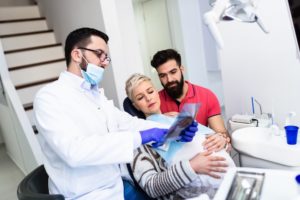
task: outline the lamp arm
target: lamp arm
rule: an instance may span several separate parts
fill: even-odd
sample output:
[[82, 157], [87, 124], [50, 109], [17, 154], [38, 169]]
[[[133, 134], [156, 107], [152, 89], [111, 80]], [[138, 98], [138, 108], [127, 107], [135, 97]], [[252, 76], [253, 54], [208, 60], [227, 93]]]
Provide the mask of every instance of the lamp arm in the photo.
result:
[[218, 21], [219, 22], [222, 15], [224, 11], [227, 7], [229, 3], [229, 0], [217, 0], [214, 4], [213, 8], [209, 11], [204, 14], [204, 21], [205, 23], [208, 27], [211, 33], [220, 49], [222, 49], [224, 46], [224, 42], [219, 30], [217, 26]]

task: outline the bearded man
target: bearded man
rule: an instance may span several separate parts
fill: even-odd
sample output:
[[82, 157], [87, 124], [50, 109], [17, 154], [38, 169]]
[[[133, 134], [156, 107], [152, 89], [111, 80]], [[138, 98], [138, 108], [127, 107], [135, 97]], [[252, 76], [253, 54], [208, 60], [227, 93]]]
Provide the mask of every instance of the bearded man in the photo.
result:
[[[221, 136], [225, 138], [227, 142], [227, 149], [230, 150], [231, 148], [229, 135], [225, 127], [223, 119], [221, 115], [221, 110], [219, 102], [215, 94], [210, 90], [206, 88], [196, 85], [184, 80], [184, 68], [181, 63], [181, 56], [176, 50], [172, 49], [165, 49], [157, 52], [153, 57], [151, 64], [156, 70], [163, 88], [159, 93], [161, 102], [161, 112], [164, 113], [169, 114], [173, 112], [176, 113], [180, 112], [183, 107], [184, 103], [200, 103], [199, 109], [197, 113], [196, 120], [201, 124], [209, 127]], [[211, 140], [207, 140], [208, 144], [204, 145], [207, 146], [213, 145], [215, 139], [217, 134], [211, 136]]]

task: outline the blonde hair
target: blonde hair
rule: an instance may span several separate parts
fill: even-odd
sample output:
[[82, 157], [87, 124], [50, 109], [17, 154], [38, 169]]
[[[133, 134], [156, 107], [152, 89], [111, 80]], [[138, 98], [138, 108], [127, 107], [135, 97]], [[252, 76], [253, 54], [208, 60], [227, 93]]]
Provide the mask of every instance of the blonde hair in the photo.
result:
[[144, 75], [137, 73], [136, 73], [132, 75], [127, 79], [125, 88], [126, 92], [127, 95], [130, 100], [133, 101], [133, 98], [132, 93], [134, 89], [142, 83], [142, 82], [147, 81], [151, 82], [151, 79], [148, 77]]

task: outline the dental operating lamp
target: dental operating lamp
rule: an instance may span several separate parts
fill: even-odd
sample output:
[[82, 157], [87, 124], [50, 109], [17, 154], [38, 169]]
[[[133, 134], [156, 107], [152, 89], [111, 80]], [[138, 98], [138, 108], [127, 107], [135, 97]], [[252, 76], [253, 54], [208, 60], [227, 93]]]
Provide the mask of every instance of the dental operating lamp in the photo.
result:
[[256, 12], [256, 0], [210, 0], [210, 4], [212, 7], [212, 9], [204, 14], [204, 22], [208, 27], [219, 48], [222, 49], [224, 46], [224, 42], [220, 32], [217, 25], [221, 20], [226, 21], [230, 20], [234, 20], [251, 23], [256, 22], [259, 26], [265, 33], [270, 33], [263, 24], [260, 18]]

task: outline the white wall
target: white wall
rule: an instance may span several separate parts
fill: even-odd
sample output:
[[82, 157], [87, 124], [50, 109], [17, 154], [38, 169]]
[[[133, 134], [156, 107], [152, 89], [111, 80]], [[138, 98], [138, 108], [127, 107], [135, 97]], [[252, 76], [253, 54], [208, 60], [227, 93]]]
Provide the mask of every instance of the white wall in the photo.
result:
[[77, 0], [50, 0], [39, 0], [38, 3], [43, 15], [46, 16], [49, 26], [54, 29], [58, 41], [64, 43], [65, 39], [69, 32], [81, 27], [90, 27], [98, 29], [107, 33], [110, 38], [109, 43], [110, 51], [110, 55], [112, 59], [112, 65], [105, 72], [104, 80], [102, 81], [102, 85], [105, 89], [106, 96], [110, 99], [114, 100], [115, 104], [121, 108], [123, 100], [125, 97], [125, 81], [129, 75], [135, 72], [139, 72], [143, 73], [142, 63], [135, 28], [132, 4], [130, 0], [91, 0], [87, 1]]
[[219, 24], [220, 29], [224, 39], [225, 45], [224, 49], [219, 52], [222, 71], [226, 110], [228, 118], [236, 113], [246, 112], [251, 113], [251, 95], [255, 98], [262, 104], [264, 112], [272, 112], [273, 106], [275, 114], [275, 119], [282, 127], [285, 116], [288, 111], [297, 111], [297, 115], [296, 119], [298, 126], [300, 123], [300, 94], [299, 90], [300, 86], [300, 63], [297, 51], [297, 47], [294, 36], [293, 29], [287, 7], [287, 2], [280, 0], [265, 0], [258, 3], [258, 12], [266, 26], [270, 31], [269, 35], [264, 33], [255, 22], [251, 24], [235, 22], [223, 22]]
[[170, 17], [170, 20], [174, 19], [181, 25], [174, 25], [175, 22], [171, 23], [174, 32], [180, 29], [181, 34], [175, 35], [175, 45], [182, 55], [183, 60], [183, 64], [186, 68], [186, 79], [191, 81], [192, 83], [206, 87], [210, 89], [215, 93], [219, 100], [221, 105], [223, 105], [223, 93], [221, 73], [217, 59], [217, 51], [213, 40], [207, 29], [207, 28], [203, 21], [203, 15], [209, 8], [208, 1], [196, 0], [177, 0], [177, 6], [174, 7], [177, 13], [173, 12], [173, 16], [177, 15], [177, 17]]
[[70, 32], [78, 28], [85, 27], [91, 27], [96, 28], [102, 30], [104, 29], [103, 18], [101, 12], [100, 0], [91, 0], [87, 1], [75, 0], [50, 0], [52, 1], [44, 0], [39, 0], [38, 3], [41, 13], [41, 15], [46, 17], [48, 26], [51, 28], [53, 28], [58, 41], [64, 43], [67, 36]]
[[163, 49], [174, 48], [172, 41], [171, 33], [169, 24], [170, 20], [168, 18], [167, 0], [153, 0], [147, 1], [139, 0], [135, 0], [133, 5], [134, 5], [135, 18], [138, 34], [138, 39], [139, 43], [142, 54], [144, 70], [145, 74], [150, 77], [156, 88], [160, 90], [162, 87], [157, 74], [156, 70], [150, 64], [153, 56], [156, 52]]
[[103, 12], [103, 18], [106, 32], [111, 38], [109, 43], [111, 58], [112, 56], [112, 66], [113, 76], [108, 76], [106, 77], [108, 81], [104, 83], [106, 84], [104, 88], [110, 84], [115, 85], [117, 94], [114, 100], [116, 106], [119, 101], [119, 107], [123, 110], [123, 101], [126, 96], [125, 87], [125, 83], [129, 76], [135, 73], [144, 73], [142, 57], [138, 42], [138, 37], [134, 17], [133, 5], [131, 0], [101, 0], [101, 5]]

